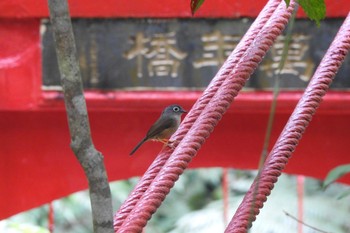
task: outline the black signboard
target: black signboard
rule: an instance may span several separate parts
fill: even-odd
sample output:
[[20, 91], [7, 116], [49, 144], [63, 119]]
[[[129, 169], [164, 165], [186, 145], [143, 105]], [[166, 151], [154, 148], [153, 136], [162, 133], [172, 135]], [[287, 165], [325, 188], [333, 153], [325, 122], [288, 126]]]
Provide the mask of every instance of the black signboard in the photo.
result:
[[[252, 23], [252, 19], [123, 19], [75, 19], [73, 25], [80, 66], [85, 88], [92, 89], [161, 90], [186, 89], [191, 90], [205, 88]], [[342, 20], [324, 20], [319, 28], [310, 20], [297, 20], [294, 28], [288, 55], [281, 73], [281, 88], [286, 89], [304, 89], [329, 46], [341, 24]], [[245, 88], [254, 89], [271, 89], [281, 59], [285, 36], [281, 35], [278, 39], [248, 82]], [[54, 45], [50, 25], [46, 20], [42, 22], [43, 67], [43, 82], [44, 88], [56, 88], [60, 86], [60, 82]], [[350, 87], [350, 61], [348, 57], [338, 73], [332, 85], [333, 89], [346, 89]]]

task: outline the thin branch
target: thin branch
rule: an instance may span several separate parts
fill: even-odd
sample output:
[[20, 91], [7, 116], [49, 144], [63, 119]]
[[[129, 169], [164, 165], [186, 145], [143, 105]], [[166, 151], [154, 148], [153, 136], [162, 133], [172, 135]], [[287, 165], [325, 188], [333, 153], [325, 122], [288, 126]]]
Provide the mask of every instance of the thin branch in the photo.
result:
[[298, 5], [296, 5], [291, 16], [289, 23], [287, 28], [286, 39], [284, 42], [281, 59], [278, 65], [277, 71], [274, 77], [273, 99], [271, 104], [267, 126], [267, 131], [266, 129], [262, 152], [260, 157], [259, 166], [259, 170], [260, 170], [264, 163], [268, 154], [268, 149], [274, 121], [277, 105], [277, 101], [280, 91], [280, 85], [281, 73], [283, 69], [286, 62], [287, 56], [288, 58], [288, 53], [292, 36], [292, 32], [294, 28], [294, 23], [296, 18], [296, 14], [298, 10]]
[[323, 233], [330, 233], [332, 232], [327, 232], [317, 228], [305, 223], [301, 220], [300, 220], [297, 218], [288, 213], [289, 212], [283, 211], [286, 215], [287, 216], [300, 223], [305, 226], [310, 228], [316, 231]]
[[[268, 154], [268, 148], [272, 131], [277, 105], [277, 100], [279, 95], [280, 89], [280, 80], [282, 71], [288, 55], [289, 47], [294, 26], [295, 19], [298, 6], [296, 5], [295, 9], [294, 9], [289, 22], [287, 29], [286, 39], [283, 47], [282, 58], [278, 65], [277, 73], [274, 75], [274, 79], [273, 98], [270, 109], [266, 132], [265, 131], [265, 135], [263, 147], [260, 157], [258, 169], [257, 179], [257, 183], [261, 182], [260, 181], [261, 170], [262, 170], [264, 163]], [[248, 225], [251, 227], [253, 221], [255, 221], [254, 208], [255, 210], [256, 196], [258, 193], [259, 185], [256, 185], [254, 191], [254, 195], [252, 204], [250, 210], [251, 219], [248, 221], [252, 222]]]
[[92, 210], [94, 233], [110, 233], [114, 232], [113, 227], [113, 215], [111, 194], [102, 154], [95, 149], [91, 138], [89, 122], [83, 90], [80, 71], [77, 59], [77, 55], [71, 21], [67, 1], [65, 0], [48, 0], [49, 6], [50, 16], [55, 43], [58, 63], [61, 76], [61, 80], [66, 108], [71, 138], [71, 147], [84, 170], [89, 183], [90, 198]]

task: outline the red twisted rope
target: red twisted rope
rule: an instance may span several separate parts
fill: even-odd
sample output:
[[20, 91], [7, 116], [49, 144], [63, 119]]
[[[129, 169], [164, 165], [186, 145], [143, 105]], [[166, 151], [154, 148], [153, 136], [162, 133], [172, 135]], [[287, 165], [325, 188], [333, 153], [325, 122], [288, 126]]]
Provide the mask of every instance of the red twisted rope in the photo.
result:
[[191, 110], [178, 130], [170, 140], [174, 142], [174, 146], [180, 145], [171, 153], [171, 149], [167, 147], [160, 154], [154, 162], [126, 201], [116, 214], [114, 227], [117, 232], [141, 232], [147, 221], [160, 205], [180, 175], [188, 165], [188, 164], [226, 111], [235, 97], [241, 89], [266, 52], [273, 42], [283, 29], [289, 18], [294, 5], [294, 1], [286, 11], [285, 3], [280, 0], [270, 0], [235, 50], [230, 56], [206, 90]]
[[322, 99], [329, 87], [334, 77], [350, 48], [350, 13], [344, 22], [337, 35], [320, 64], [308, 86], [290, 118], [271, 152], [267, 158], [262, 169], [250, 188], [225, 232], [228, 233], [245, 233], [255, 219], [267, 198], [273, 188], [275, 183], [295, 149], [305, 130], [312, 118]]

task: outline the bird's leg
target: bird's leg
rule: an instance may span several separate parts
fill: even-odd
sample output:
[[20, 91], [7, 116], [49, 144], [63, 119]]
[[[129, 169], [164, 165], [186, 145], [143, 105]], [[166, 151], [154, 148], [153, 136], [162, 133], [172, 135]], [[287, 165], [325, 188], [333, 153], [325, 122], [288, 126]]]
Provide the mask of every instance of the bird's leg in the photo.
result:
[[167, 144], [165, 145], [168, 146], [174, 150], [176, 149], [174, 148], [176, 148], [173, 144], [174, 141], [172, 141], [168, 140]]
[[168, 146], [173, 149], [175, 149], [175, 146], [172, 145], [173, 141], [171, 141], [168, 139], [158, 139], [160, 143], [161, 141], [164, 145], [163, 148], [167, 146]]
[[157, 140], [165, 145], [168, 143], [169, 139], [159, 139]]

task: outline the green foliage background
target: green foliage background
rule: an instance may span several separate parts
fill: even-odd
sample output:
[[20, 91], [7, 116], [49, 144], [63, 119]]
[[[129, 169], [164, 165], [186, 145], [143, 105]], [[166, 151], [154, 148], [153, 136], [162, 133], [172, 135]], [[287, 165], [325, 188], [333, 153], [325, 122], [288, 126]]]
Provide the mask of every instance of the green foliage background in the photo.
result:
[[[187, 170], [180, 178], [162, 205], [148, 224], [145, 232], [156, 233], [189, 233], [202, 233], [223, 232], [225, 228], [224, 223], [222, 192], [222, 169], [218, 168], [208, 169]], [[306, 179], [304, 194], [304, 222], [327, 232], [338, 233], [345, 233], [350, 232], [349, 212], [350, 206], [350, 197], [337, 199], [344, 191], [349, 190], [347, 186], [335, 183], [330, 185], [327, 190], [323, 190], [321, 181], [313, 179]], [[298, 205], [296, 183], [296, 176], [282, 175], [265, 205], [253, 226], [250, 233], [288, 233], [297, 232], [297, 222], [291, 218], [285, 215], [284, 211], [297, 217]], [[92, 232], [92, 228], [89, 197], [87, 191], [82, 191], [60, 200], [54, 201], [55, 221], [55, 227], [54, 232], [77, 233], [87, 233]], [[47, 233], [48, 205], [25, 212], [0, 222], [0, 232], [11, 233], [25, 232], [32, 233]], [[232, 217], [245, 193], [249, 188], [256, 174], [254, 171], [229, 170], [229, 216]], [[117, 210], [139, 179], [133, 178], [128, 180], [113, 182], [111, 186], [114, 208]], [[304, 226], [304, 233], [317, 232]]]

